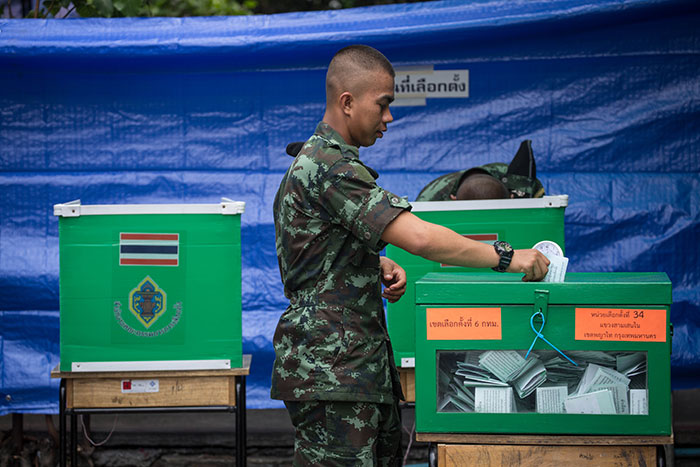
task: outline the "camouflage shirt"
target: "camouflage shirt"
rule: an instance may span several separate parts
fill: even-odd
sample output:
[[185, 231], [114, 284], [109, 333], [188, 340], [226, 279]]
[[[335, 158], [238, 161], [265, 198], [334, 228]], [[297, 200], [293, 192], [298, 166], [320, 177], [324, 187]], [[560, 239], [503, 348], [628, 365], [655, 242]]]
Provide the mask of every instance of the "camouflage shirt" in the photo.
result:
[[271, 397], [285, 400], [334, 400], [388, 403], [401, 391], [386, 328], [381, 293], [379, 252], [386, 244], [380, 238], [387, 225], [411, 205], [406, 201], [375, 184], [376, 173], [359, 161], [358, 148], [345, 143], [341, 136], [322, 121], [295, 159], [282, 180], [274, 202], [277, 256], [282, 280], [290, 305], [280, 318], [273, 340], [276, 356], [273, 368]]
[[[502, 181], [514, 198], [539, 198], [545, 195], [544, 187], [538, 179], [532, 179], [522, 175], [511, 175], [507, 176], [508, 164], [502, 163], [490, 163], [476, 168], [481, 170]], [[415, 201], [447, 201], [451, 199], [450, 196], [456, 194], [463, 175], [468, 171], [462, 170], [444, 175], [428, 183], [421, 191]]]

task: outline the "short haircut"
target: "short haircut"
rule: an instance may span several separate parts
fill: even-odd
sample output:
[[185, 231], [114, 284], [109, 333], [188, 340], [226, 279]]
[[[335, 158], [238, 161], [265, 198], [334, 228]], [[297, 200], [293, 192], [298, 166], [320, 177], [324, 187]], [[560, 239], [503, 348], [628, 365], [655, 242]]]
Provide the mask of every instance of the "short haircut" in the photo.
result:
[[339, 50], [334, 56], [329, 65], [326, 77], [326, 88], [327, 98], [341, 93], [346, 91], [357, 92], [356, 86], [363, 84], [366, 80], [361, 80], [369, 73], [378, 71], [382, 71], [390, 75], [392, 78], [395, 77], [395, 71], [389, 60], [379, 51], [369, 46], [363, 45], [350, 45]]
[[476, 173], [469, 175], [463, 179], [458, 188], [455, 197], [459, 200], [499, 199], [504, 199], [510, 197], [509, 191], [504, 183], [500, 180], [490, 175], [482, 173]]

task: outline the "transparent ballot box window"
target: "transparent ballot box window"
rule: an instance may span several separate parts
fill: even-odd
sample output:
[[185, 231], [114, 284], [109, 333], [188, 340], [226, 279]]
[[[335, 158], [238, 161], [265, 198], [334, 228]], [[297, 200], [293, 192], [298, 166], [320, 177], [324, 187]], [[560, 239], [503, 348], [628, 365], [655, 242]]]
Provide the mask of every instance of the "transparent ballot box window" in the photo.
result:
[[533, 350], [528, 355], [526, 350], [479, 350], [457, 351], [437, 351], [437, 411], [459, 413], [535, 413], [648, 415], [647, 352], [579, 351], [568, 351], [564, 356], [553, 350]]

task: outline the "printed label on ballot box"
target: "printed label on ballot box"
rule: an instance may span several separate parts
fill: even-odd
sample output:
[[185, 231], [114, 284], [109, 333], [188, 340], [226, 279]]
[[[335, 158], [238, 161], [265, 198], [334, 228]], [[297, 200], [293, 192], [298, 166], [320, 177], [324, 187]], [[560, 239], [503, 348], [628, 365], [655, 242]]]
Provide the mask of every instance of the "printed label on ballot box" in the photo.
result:
[[426, 312], [427, 322], [427, 340], [501, 340], [502, 336], [501, 308], [428, 308]]
[[575, 308], [575, 340], [614, 341], [661, 342], [666, 342], [667, 313], [665, 309], [621, 309], [599, 308]]

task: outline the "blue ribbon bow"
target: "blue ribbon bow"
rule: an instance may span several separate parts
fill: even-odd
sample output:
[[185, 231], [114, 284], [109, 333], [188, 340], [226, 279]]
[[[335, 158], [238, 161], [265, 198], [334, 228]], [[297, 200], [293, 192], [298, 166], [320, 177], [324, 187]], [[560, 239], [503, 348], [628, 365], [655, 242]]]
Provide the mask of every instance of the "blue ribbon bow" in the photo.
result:
[[[542, 339], [545, 342], [555, 350], [569, 361], [576, 366], [579, 366], [554, 345], [546, 339], [542, 333], [542, 331], [545, 325], [545, 317], [541, 311], [537, 311], [531, 316], [530, 321], [531, 327], [533, 331], [536, 335], [529, 349], [528, 350], [525, 358], [527, 359], [535, 344], [538, 338]], [[538, 315], [542, 318], [542, 322], [539, 331], [535, 329], [534, 320]]]

